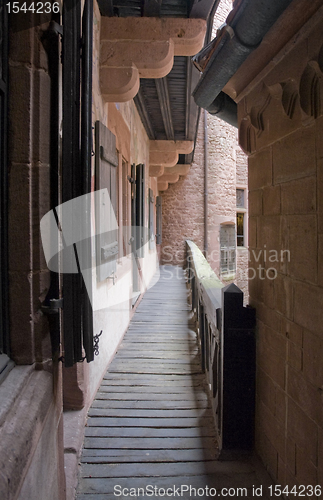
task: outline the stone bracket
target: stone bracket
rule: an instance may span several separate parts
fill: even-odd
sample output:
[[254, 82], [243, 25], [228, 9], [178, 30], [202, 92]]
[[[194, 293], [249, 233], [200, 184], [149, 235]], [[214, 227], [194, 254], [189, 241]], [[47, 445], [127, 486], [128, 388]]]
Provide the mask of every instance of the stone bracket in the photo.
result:
[[140, 78], [162, 78], [169, 73], [173, 65], [174, 55], [189, 56], [196, 54], [203, 46], [206, 27], [206, 20], [200, 19], [131, 17], [132, 18], [102, 17], [101, 22], [100, 84], [102, 94], [106, 101], [124, 102], [132, 99], [138, 92]]
[[[164, 172], [164, 168], [176, 168], [180, 154], [189, 154], [194, 149], [194, 141], [181, 141], [159, 140], [150, 140], [150, 160], [149, 158], [150, 165], [149, 175], [152, 177], [160, 177]], [[187, 175], [176, 171], [168, 173], [177, 173], [180, 175]]]

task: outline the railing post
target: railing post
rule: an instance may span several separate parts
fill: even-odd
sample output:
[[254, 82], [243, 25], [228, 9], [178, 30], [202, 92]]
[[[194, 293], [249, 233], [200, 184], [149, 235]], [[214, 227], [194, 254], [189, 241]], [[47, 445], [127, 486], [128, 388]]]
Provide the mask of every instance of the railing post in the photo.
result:
[[201, 369], [204, 374], [205, 371], [205, 333], [204, 324], [205, 322], [204, 317], [205, 319], [204, 308], [203, 306], [200, 302], [199, 311], [199, 319], [198, 317], [199, 323], [199, 336], [200, 340], [201, 356]]
[[224, 288], [222, 283], [216, 275], [197, 246], [191, 241], [186, 241], [187, 249], [190, 286], [191, 286], [192, 307], [198, 326], [202, 360], [202, 369], [211, 388], [212, 405], [219, 438], [219, 446], [222, 458], [232, 455], [232, 451], [249, 450], [253, 447], [254, 435], [255, 375], [255, 309], [248, 307], [243, 307], [243, 293], [236, 285], [231, 284]]
[[220, 440], [220, 447], [221, 451], [231, 450], [252, 449], [254, 441], [254, 417], [255, 395], [255, 309], [248, 307], [243, 307], [243, 293], [235, 284], [231, 284], [222, 289], [222, 324], [220, 341], [222, 369], [222, 377], [220, 390], [222, 397]]

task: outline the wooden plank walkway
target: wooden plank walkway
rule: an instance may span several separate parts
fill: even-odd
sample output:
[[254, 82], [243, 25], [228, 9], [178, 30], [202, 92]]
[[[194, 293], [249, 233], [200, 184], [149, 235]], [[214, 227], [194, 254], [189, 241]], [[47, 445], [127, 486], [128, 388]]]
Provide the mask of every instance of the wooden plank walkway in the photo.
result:
[[169, 266], [162, 266], [160, 278], [156, 285], [147, 291], [134, 316], [122, 343], [106, 374], [88, 415], [77, 496], [78, 500], [104, 500], [120, 498], [160, 498], [168, 487], [174, 489], [166, 496], [180, 496], [184, 498], [210, 498], [205, 488], [247, 487], [248, 497], [252, 498], [251, 489], [255, 482], [255, 469], [246, 462], [217, 462], [217, 440], [205, 380], [200, 368], [200, 356], [195, 333], [190, 327], [185, 280], [182, 269]]

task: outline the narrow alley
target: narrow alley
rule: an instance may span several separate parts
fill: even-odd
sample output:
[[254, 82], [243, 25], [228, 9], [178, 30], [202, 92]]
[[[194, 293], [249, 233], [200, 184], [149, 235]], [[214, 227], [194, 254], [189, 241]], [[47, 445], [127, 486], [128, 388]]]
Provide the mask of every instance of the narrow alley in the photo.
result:
[[[267, 477], [257, 463], [250, 460], [218, 462], [216, 434], [204, 376], [201, 370], [200, 355], [196, 334], [193, 328], [184, 273], [180, 267], [162, 265], [160, 278], [156, 285], [149, 289], [140, 303], [116, 355], [110, 365], [88, 414], [81, 465], [77, 500], [99, 500], [112, 498], [178, 496], [185, 498], [206, 498], [220, 494], [220, 489], [224, 488], [223, 495], [253, 497], [252, 488], [266, 483]], [[267, 498], [264, 491], [261, 498]]]

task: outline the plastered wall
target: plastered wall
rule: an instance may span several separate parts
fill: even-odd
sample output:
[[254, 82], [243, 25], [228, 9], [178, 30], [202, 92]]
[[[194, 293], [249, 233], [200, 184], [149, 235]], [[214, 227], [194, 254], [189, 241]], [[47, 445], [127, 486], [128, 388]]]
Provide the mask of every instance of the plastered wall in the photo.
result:
[[[131, 302], [132, 294], [132, 262], [131, 255], [118, 260], [115, 283], [110, 279], [98, 284], [95, 269], [93, 269], [94, 311], [94, 334], [102, 333], [100, 340], [100, 354], [88, 367], [89, 374], [88, 378], [89, 382], [88, 401], [93, 398], [108, 365], [129, 323], [132, 312]], [[116, 135], [116, 145], [121, 165], [123, 160], [127, 164], [129, 177], [131, 164], [145, 163], [145, 193], [146, 205], [145, 218], [146, 228], [148, 225], [148, 187], [152, 188], [155, 197], [157, 193], [157, 185], [156, 180], [149, 177], [149, 141], [133, 101], [129, 101], [125, 103], [107, 103], [102, 99], [100, 87], [99, 61], [100, 45], [100, 13], [96, 1], [94, 7], [94, 43], [93, 66], [93, 107], [92, 116], [93, 124], [98, 119]], [[149, 249], [147, 244], [145, 248], [145, 256], [141, 261], [141, 267], [143, 271], [143, 281], [141, 287], [141, 292], [145, 290], [156, 270], [157, 264], [157, 258], [156, 249]], [[128, 189], [129, 224], [130, 222], [130, 183]], [[122, 185], [122, 173], [119, 167], [119, 190]], [[122, 203], [119, 198], [119, 217], [121, 217]], [[93, 161], [93, 189], [95, 189], [94, 166]]]

